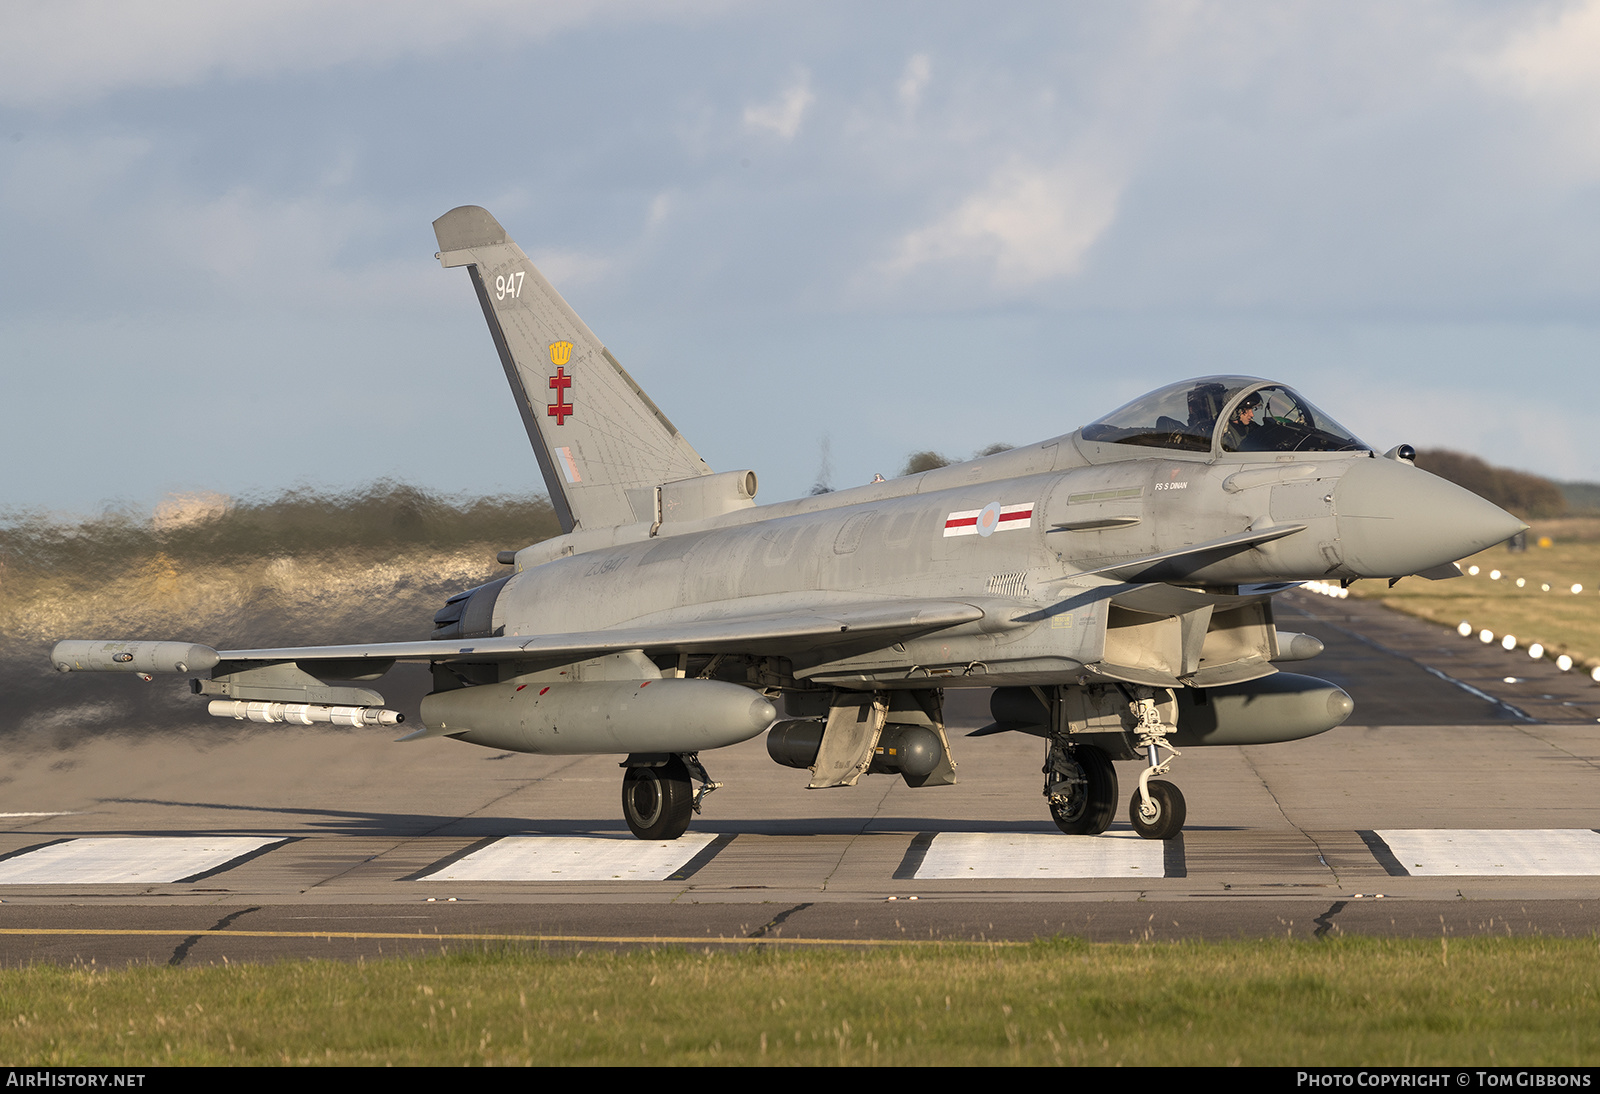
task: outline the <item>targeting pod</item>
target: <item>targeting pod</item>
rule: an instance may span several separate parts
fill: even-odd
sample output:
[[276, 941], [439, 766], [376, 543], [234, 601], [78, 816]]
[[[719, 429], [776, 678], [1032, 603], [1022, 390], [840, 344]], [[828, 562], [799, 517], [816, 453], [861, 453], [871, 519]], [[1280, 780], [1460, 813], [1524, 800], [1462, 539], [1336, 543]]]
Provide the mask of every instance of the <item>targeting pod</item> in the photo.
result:
[[777, 722], [767, 734], [766, 745], [770, 758], [780, 765], [798, 769], [808, 769], [815, 764], [825, 727], [824, 721], [811, 719], [796, 719]]
[[[927, 727], [910, 725], [888, 724], [882, 729], [873, 752], [868, 774], [901, 774], [912, 779], [925, 778], [933, 772], [943, 757], [943, 746], [937, 734]], [[766, 743], [769, 757], [781, 765], [799, 769], [809, 769], [816, 764], [826, 723], [818, 720], [799, 719], [779, 722], [768, 733]]]

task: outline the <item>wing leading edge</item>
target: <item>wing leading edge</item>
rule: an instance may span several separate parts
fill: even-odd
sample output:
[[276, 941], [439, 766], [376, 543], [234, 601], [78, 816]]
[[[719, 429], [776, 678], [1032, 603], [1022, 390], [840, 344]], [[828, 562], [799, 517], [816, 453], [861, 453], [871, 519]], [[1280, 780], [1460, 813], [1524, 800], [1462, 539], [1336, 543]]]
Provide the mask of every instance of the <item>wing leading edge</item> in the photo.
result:
[[192, 643], [100, 640], [67, 640], [56, 644], [51, 659], [60, 671], [192, 672], [209, 670], [220, 663], [261, 662], [527, 661], [556, 665], [627, 650], [667, 653], [738, 652], [761, 655], [783, 655], [831, 639], [898, 641], [983, 618], [982, 608], [959, 602], [911, 600], [859, 604], [801, 611], [535, 636], [512, 636], [463, 641], [427, 641], [221, 651]]

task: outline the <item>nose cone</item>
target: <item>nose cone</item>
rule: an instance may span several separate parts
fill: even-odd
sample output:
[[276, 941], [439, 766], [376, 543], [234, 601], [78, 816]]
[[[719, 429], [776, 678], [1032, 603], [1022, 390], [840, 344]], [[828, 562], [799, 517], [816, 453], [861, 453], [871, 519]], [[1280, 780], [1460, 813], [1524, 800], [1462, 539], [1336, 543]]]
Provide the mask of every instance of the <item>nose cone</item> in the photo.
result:
[[1388, 459], [1356, 460], [1340, 481], [1333, 497], [1345, 567], [1361, 577], [1395, 577], [1413, 574], [1466, 557], [1503, 541], [1528, 527], [1521, 520], [1461, 487], [1416, 468]]

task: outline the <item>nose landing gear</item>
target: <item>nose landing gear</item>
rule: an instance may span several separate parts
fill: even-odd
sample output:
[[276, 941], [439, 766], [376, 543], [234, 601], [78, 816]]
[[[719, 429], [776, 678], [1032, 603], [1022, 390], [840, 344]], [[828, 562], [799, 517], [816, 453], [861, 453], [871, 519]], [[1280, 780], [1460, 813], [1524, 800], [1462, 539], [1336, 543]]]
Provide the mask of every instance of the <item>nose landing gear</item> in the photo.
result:
[[[1141, 697], [1131, 703], [1140, 745], [1147, 757], [1148, 765], [1140, 775], [1139, 788], [1130, 800], [1129, 815], [1131, 824], [1141, 837], [1148, 839], [1167, 840], [1179, 835], [1186, 818], [1186, 805], [1183, 795], [1176, 785], [1151, 777], [1167, 774], [1173, 759], [1181, 754], [1166, 740], [1169, 727], [1160, 720], [1156, 704], [1150, 697]], [[1169, 753], [1165, 760], [1160, 759], [1161, 749]]]
[[1149, 780], [1130, 799], [1129, 816], [1130, 822], [1139, 835], [1147, 839], [1166, 840], [1178, 836], [1186, 818], [1186, 804], [1181, 791], [1172, 783], [1159, 780]]

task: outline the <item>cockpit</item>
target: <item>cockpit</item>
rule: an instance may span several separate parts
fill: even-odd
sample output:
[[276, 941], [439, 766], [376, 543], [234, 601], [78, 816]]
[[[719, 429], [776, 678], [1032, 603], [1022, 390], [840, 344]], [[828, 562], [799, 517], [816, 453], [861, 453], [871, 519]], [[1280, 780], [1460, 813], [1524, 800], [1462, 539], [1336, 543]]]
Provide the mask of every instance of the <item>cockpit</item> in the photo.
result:
[[1201, 452], [1363, 452], [1371, 449], [1331, 417], [1286, 386], [1248, 377], [1213, 376], [1174, 384], [1143, 396], [1084, 427], [1080, 435], [1089, 441]]

